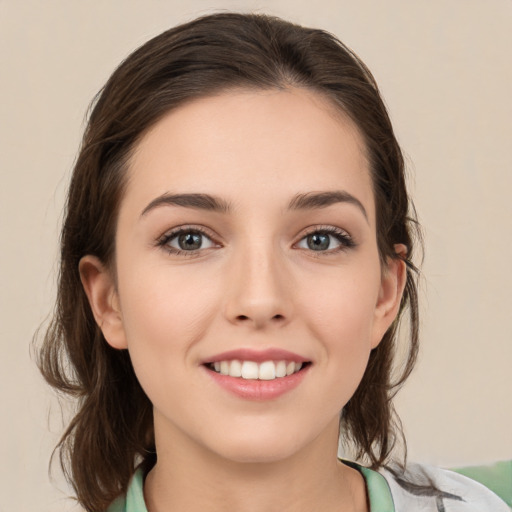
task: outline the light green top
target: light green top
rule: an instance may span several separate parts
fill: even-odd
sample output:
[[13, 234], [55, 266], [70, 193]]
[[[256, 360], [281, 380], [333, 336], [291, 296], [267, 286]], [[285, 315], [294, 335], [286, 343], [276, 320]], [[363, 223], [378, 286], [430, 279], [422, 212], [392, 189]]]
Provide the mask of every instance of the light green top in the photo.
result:
[[[371, 512], [395, 512], [393, 501], [389, 487], [386, 480], [381, 474], [353, 463], [342, 461], [346, 464], [360, 471], [365, 480], [369, 499]], [[143, 492], [143, 472], [139, 468], [135, 473], [129, 486], [126, 496], [122, 496], [112, 503], [107, 512], [147, 512]]]

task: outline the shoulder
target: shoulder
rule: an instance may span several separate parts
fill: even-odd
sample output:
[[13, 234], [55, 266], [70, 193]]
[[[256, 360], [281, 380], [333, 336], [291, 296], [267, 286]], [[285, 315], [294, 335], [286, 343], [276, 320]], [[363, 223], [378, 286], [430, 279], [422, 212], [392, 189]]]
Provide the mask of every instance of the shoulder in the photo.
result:
[[392, 467], [378, 470], [386, 480], [390, 488], [394, 503], [396, 512], [415, 510], [438, 512], [510, 512], [509, 508], [497, 495], [481, 484], [467, 477], [452, 471], [421, 464], [409, 464], [404, 472]]

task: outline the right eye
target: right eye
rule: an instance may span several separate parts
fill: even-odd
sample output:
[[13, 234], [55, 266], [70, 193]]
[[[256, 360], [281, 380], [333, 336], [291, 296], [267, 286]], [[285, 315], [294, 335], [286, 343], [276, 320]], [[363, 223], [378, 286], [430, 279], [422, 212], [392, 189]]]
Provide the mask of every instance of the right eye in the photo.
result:
[[216, 244], [202, 231], [196, 228], [181, 228], [165, 235], [159, 240], [158, 245], [159, 245], [173, 254], [180, 254], [189, 253], [186, 255], [192, 255], [203, 249], [208, 249], [214, 247]]

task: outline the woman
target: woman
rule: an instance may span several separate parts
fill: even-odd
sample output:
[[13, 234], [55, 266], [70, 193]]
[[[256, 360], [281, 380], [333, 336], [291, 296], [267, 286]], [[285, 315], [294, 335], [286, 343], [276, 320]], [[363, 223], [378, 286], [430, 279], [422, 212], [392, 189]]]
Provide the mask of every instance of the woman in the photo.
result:
[[[219, 13], [178, 27], [150, 40], [119, 66], [100, 94], [92, 112], [70, 186], [62, 239], [62, 258], [57, 313], [47, 333], [41, 355], [41, 370], [50, 384], [77, 397], [80, 408], [61, 441], [61, 459], [85, 510], [244, 510], [403, 511], [415, 504], [429, 510], [499, 510], [504, 506], [492, 493], [460, 476], [419, 467], [401, 469], [392, 450], [401, 433], [396, 426], [391, 398], [413, 369], [418, 343], [417, 296], [413, 260], [415, 223], [405, 185], [403, 158], [376, 85], [365, 64], [331, 35], [263, 16]], [[401, 366], [394, 360], [398, 319], [408, 308], [411, 324], [407, 357]], [[337, 459], [338, 439], [353, 453], [353, 458], [372, 469]]]

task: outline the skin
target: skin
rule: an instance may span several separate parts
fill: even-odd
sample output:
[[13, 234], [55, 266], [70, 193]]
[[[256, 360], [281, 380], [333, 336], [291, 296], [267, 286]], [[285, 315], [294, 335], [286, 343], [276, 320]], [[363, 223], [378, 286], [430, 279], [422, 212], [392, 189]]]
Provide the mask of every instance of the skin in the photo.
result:
[[[318, 94], [290, 88], [282, 91], [235, 91], [193, 101], [166, 115], [142, 138], [130, 162], [126, 192], [121, 204], [116, 235], [116, 278], [93, 256], [85, 256], [80, 263], [82, 280], [96, 318], [109, 344], [118, 349], [128, 349], [139, 381], [153, 404], [158, 463], [145, 480], [145, 496], [149, 512], [168, 510], [215, 511], [229, 508], [243, 512], [267, 511], [368, 511], [364, 482], [358, 472], [336, 461], [339, 413], [359, 385], [370, 354], [396, 316], [405, 281], [404, 263], [393, 259], [382, 268], [376, 242], [375, 204], [364, 144], [356, 126]], [[299, 387], [275, 399], [264, 401], [244, 400], [214, 383], [202, 363], [216, 354], [240, 348], [284, 348], [307, 358], [312, 363]], [[165, 204], [148, 207], [163, 194], [208, 193], [231, 205], [229, 213]], [[289, 202], [299, 194], [321, 191], [343, 191], [361, 203], [341, 201], [325, 207], [289, 210]], [[169, 240], [169, 232], [179, 227], [204, 229], [203, 248], [180, 255], [169, 251], [179, 246], [177, 237]], [[315, 251], [308, 247], [308, 233], [334, 227], [354, 244], [348, 247], [330, 236], [327, 250]]]

